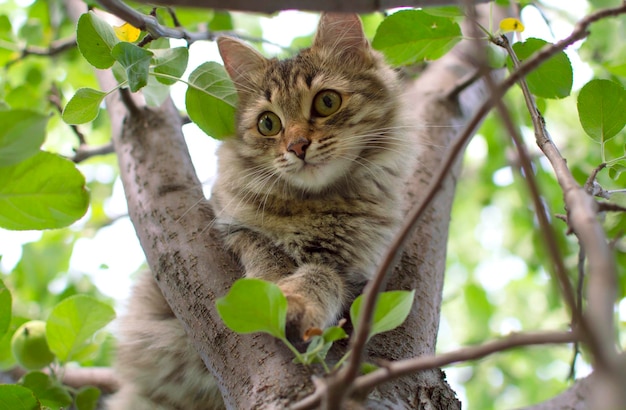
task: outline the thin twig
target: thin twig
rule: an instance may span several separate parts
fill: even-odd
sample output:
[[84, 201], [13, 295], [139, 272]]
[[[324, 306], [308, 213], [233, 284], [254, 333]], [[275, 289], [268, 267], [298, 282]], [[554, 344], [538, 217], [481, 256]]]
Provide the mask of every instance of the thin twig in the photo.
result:
[[77, 45], [75, 36], [73, 36], [68, 38], [56, 40], [50, 43], [48, 47], [32, 46], [28, 46], [21, 50], [17, 50], [21, 52], [17, 58], [7, 62], [4, 67], [9, 67], [31, 55], [36, 56], [43, 56], [52, 57], [72, 49]]
[[[195, 32], [189, 31], [177, 25], [174, 29], [160, 24], [155, 16], [144, 14], [132, 8], [119, 0], [98, 0], [101, 6], [107, 11], [143, 31], [147, 31], [153, 40], [163, 37], [178, 39], [185, 39], [189, 46], [196, 41], [205, 40], [213, 41], [220, 36], [229, 36], [256, 43], [262, 43], [275, 46], [285, 50], [290, 50], [290, 48], [261, 38], [250, 36], [232, 31], [222, 31], [216, 32], [208, 30]], [[174, 24], [181, 24], [176, 22], [175, 20]]]
[[[498, 340], [493, 340], [480, 345], [464, 347], [454, 351], [434, 356], [423, 356], [392, 362], [387, 362], [385, 366], [365, 375], [356, 378], [351, 387], [355, 390], [365, 391], [383, 383], [416, 372], [445, 366], [461, 362], [480, 359], [492, 354], [524, 346], [571, 343], [578, 340], [577, 334], [573, 332], [538, 332], [534, 333], [515, 333]], [[317, 408], [329, 385], [317, 381], [316, 386], [316, 392], [292, 406], [291, 410], [305, 410]]]
[[112, 142], [101, 146], [95, 147], [89, 147], [91, 146], [81, 144], [75, 151], [75, 155], [70, 158], [74, 163], [79, 163], [88, 159], [95, 156], [99, 156], [114, 153], [114, 148]]

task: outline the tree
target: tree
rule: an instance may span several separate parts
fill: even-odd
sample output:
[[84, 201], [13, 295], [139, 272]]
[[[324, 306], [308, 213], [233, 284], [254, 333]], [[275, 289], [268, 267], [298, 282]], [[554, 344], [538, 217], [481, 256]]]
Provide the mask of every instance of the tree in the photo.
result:
[[[371, 406], [454, 408], [459, 405], [438, 366], [477, 358], [520, 345], [577, 343], [595, 370], [591, 379], [578, 382], [546, 408], [565, 408], [572, 395], [595, 408], [621, 408], [626, 401], [620, 388], [626, 381], [618, 350], [613, 312], [616, 301], [623, 299], [624, 244], [619, 232], [625, 225], [617, 187], [623, 186], [625, 109], [623, 54], [620, 38], [626, 5], [593, 4], [589, 14], [574, 26], [568, 38], [552, 44], [529, 40], [512, 45], [481, 17], [486, 34], [467, 22], [465, 36], [482, 40], [461, 42], [449, 52], [445, 46], [462, 38], [444, 30], [443, 45], [428, 37], [402, 38], [397, 12], [380, 25], [374, 43], [398, 66], [424, 58], [431, 60], [412, 82], [406, 98], [416, 120], [426, 124], [416, 136], [425, 149], [407, 191], [408, 202], [406, 236], [390, 246], [392, 252], [380, 272], [390, 271], [387, 289], [416, 289], [415, 304], [403, 326], [372, 338], [364, 356], [381, 369], [356, 377], [365, 338], [354, 334], [349, 345], [339, 345], [329, 353], [333, 360], [349, 347], [353, 353], [346, 366], [316, 385], [310, 381], [312, 369], [292, 363], [292, 353], [265, 334], [240, 335], [227, 330], [214, 307], [216, 297], [224, 295], [240, 273], [236, 263], [219, 246], [218, 234], [205, 226], [212, 219], [180, 131], [184, 120], [168, 98], [158, 107], [148, 107], [125, 87], [105, 95], [109, 122], [100, 114], [90, 128], [72, 127], [80, 145], [72, 157], [77, 163], [110, 151], [111, 137], [127, 197], [129, 212], [149, 264], [169, 304], [184, 324], [207, 366], [219, 376], [226, 401], [236, 408], [292, 404], [301, 409], [321, 404], [337, 409], [342, 398], [354, 399], [375, 388], [366, 398]], [[130, 90], [142, 88], [148, 65], [161, 66], [159, 73], [173, 76], [170, 65], [152, 61], [140, 45], [155, 48], [162, 36], [196, 41], [213, 38], [213, 32], [195, 32], [165, 23], [171, 19], [164, 10], [132, 9], [112, 0], [101, 2], [108, 10], [143, 30], [145, 36], [133, 41], [126, 32], [112, 37], [93, 15], [83, 16], [85, 5], [68, 0], [62, 8], [37, 1], [30, 6], [24, 23], [16, 22], [22, 43], [15, 38], [9, 18], [2, 19], [2, 54], [6, 67], [4, 124], [19, 124], [40, 139], [26, 143], [24, 128], [16, 128], [0, 138], [5, 203], [35, 215], [32, 205], [17, 202], [18, 171], [55, 160], [42, 173], [76, 181], [74, 203], [57, 205], [69, 217], [51, 219], [65, 225], [80, 217], [85, 208], [83, 184], [71, 168], [51, 154], [37, 153], [46, 133], [47, 96], [65, 110], [63, 117], [70, 122], [98, 112], [104, 93], [119, 87], [110, 70], [96, 72], [99, 91], [75, 92], [78, 86], [97, 88], [75, 46], [73, 21], [79, 21], [78, 45], [81, 49], [81, 28], [103, 40], [108, 48], [88, 61], [98, 67], [100, 57], [121, 63]], [[15, 312], [25, 316], [28, 301], [38, 309], [28, 317], [58, 317], [59, 303], [73, 293], [89, 293], [101, 298], [89, 283], [87, 292], [78, 281], [69, 281], [59, 295], [47, 291], [49, 281], [67, 268], [71, 245], [80, 234], [65, 230], [46, 232], [38, 243], [26, 245], [21, 260], [6, 281], [16, 300]], [[523, 258], [527, 274], [494, 291], [467, 271], [483, 269], [489, 258], [471, 235], [476, 219], [494, 223], [497, 210], [508, 217], [500, 234], [511, 245], [506, 254]], [[542, 347], [538, 360], [525, 350], [494, 366], [510, 390], [520, 378], [526, 378], [525, 402], [503, 401], [508, 406], [546, 400], [565, 387], [551, 378], [549, 387], [531, 372], [516, 374], [510, 364], [521, 363], [534, 368], [564, 355]], [[450, 240], [447, 284], [463, 295], [449, 301], [447, 323], [457, 314], [469, 323], [462, 341], [482, 344], [435, 356], [446, 267], [446, 243]], [[577, 95], [580, 126], [558, 114], [572, 109], [571, 86], [571, 65], [561, 50], [590, 34], [578, 54], [592, 62], [595, 76]], [[521, 332], [494, 341], [487, 321], [502, 324], [513, 309], [524, 309], [523, 300], [528, 310], [551, 320], [548, 326], [532, 318], [512, 330], [544, 328], [550, 332]], [[407, 14], [415, 27], [425, 15], [440, 28], [462, 15], [474, 22], [474, 9], [470, 1], [462, 13], [457, 8]], [[481, 378], [479, 365], [475, 367], [477, 384], [466, 389], [470, 404], [479, 408], [493, 407], [493, 384]], [[509, 71], [488, 75], [487, 54], [480, 46], [487, 37], [509, 54]], [[482, 120], [478, 139], [488, 147], [489, 161], [480, 167], [469, 158], [462, 174], [461, 155]], [[108, 222], [102, 213], [98, 190], [109, 196], [110, 184], [91, 183], [93, 216], [83, 231]], [[4, 227], [24, 229], [29, 224], [5, 204], [0, 215]], [[214, 12], [210, 30], [231, 30], [230, 13]], [[570, 138], [558, 142], [569, 161], [566, 165], [544, 126]], [[519, 133], [532, 129], [547, 164]], [[49, 120], [47, 145], [61, 126], [58, 112]], [[494, 181], [495, 174], [515, 170], [515, 185]], [[578, 279], [586, 297], [573, 290], [575, 268], [586, 274]], [[213, 73], [207, 69], [189, 82], [198, 87], [209, 87], [202, 76]], [[99, 359], [64, 356], [90, 364], [107, 363], [102, 352]], [[193, 116], [193, 103], [187, 102], [188, 115], [203, 127], [213, 126]], [[507, 19], [501, 29], [519, 30], [519, 21]], [[418, 45], [405, 61], [394, 46], [404, 49]], [[149, 99], [160, 86], [149, 82], [143, 90]], [[43, 200], [42, 188], [34, 186], [28, 197]], [[249, 373], [260, 375], [251, 385], [239, 383]], [[537, 285], [545, 271], [555, 274], [551, 281]], [[429, 44], [439, 55], [417, 55]], [[506, 148], [500, 133], [511, 137], [514, 148]], [[52, 74], [63, 67], [69, 73], [64, 80]], [[554, 113], [544, 122], [536, 107]], [[456, 192], [456, 207], [451, 228], [448, 221]], [[493, 301], [497, 291], [513, 303]], [[506, 64], [496, 53], [492, 68]], [[551, 214], [565, 210], [564, 223]], [[602, 225], [596, 217], [610, 211]], [[31, 273], [43, 276], [34, 286]], [[537, 395], [535, 385], [550, 390]], [[484, 119], [493, 106], [498, 114]], [[494, 215], [477, 217], [486, 208]], [[64, 98], [74, 93], [74, 106]], [[519, 81], [523, 92], [511, 89]], [[564, 236], [569, 229], [578, 240]], [[461, 242], [479, 250], [462, 249]], [[110, 156], [89, 161], [112, 161]], [[179, 9], [170, 16], [185, 17]], [[459, 271], [470, 277], [459, 281]], [[535, 310], [538, 299], [545, 306]], [[583, 137], [581, 128], [594, 139]], [[378, 286], [386, 285], [382, 274]], [[584, 155], [573, 147], [584, 147]]]

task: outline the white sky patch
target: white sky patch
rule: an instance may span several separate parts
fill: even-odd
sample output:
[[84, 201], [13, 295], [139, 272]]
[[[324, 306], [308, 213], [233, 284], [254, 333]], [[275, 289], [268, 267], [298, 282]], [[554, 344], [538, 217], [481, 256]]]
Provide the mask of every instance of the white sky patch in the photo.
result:
[[[277, 44], [284, 47], [289, 47], [294, 38], [311, 34], [315, 29], [320, 15], [309, 13], [305, 13], [292, 10], [281, 12], [276, 16], [271, 18], [261, 18], [260, 22], [263, 33], [263, 38], [269, 42]], [[276, 47], [266, 46], [266, 51], [275, 53], [279, 51]]]
[[514, 255], [499, 255], [487, 259], [479, 264], [476, 269], [475, 274], [480, 283], [487, 292], [497, 292], [503, 289], [509, 283], [514, 280], [523, 278], [527, 272], [527, 267], [524, 260]]

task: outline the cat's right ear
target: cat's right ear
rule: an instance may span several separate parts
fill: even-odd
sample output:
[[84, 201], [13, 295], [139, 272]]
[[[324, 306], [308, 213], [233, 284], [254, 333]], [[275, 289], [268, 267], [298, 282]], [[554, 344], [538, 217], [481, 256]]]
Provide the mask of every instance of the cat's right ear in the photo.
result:
[[250, 90], [254, 80], [255, 74], [263, 71], [267, 64], [268, 60], [258, 52], [246, 44], [240, 41], [230, 37], [218, 37], [217, 42], [219, 51], [224, 63], [224, 66], [231, 79], [239, 91], [243, 91]]

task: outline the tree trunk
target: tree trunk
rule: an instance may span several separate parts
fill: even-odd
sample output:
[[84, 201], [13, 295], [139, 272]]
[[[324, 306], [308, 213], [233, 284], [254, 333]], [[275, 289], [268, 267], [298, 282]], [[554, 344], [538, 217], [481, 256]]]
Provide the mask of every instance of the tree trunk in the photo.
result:
[[[215, 375], [228, 408], [282, 408], [310, 394], [314, 389], [309, 368], [292, 363], [292, 354], [276, 340], [264, 334], [240, 335], [225, 328], [216, 311], [215, 300], [225, 294], [236, 279], [242, 276], [241, 268], [223, 248], [217, 232], [209, 227], [214, 216], [204, 197], [182, 135], [180, 115], [169, 99], [159, 110], [131, 104], [130, 95], [123, 104], [119, 93], [112, 93], [106, 101], [112, 125], [114, 143], [131, 218], [153, 274], [169, 305], [180, 320], [208, 368]], [[434, 354], [439, 321], [450, 211], [460, 164], [458, 158], [455, 167], [442, 182], [438, 195], [423, 215], [395, 273], [388, 281], [388, 289], [416, 289], [415, 305], [403, 327], [373, 338], [368, 347], [369, 360], [392, 360]], [[477, 101], [483, 98], [484, 90], [480, 84], [469, 88], [454, 99], [448, 98], [449, 92], [461, 80], [477, 69], [462, 56], [472, 44], [461, 42], [454, 52], [431, 64], [409, 87], [406, 104], [415, 123], [415, 142], [423, 147], [418, 166], [407, 188], [407, 208], [418, 201], [431, 182], [448, 146], [456, 140]], [[460, 408], [441, 371], [436, 368], [379, 386], [368, 398], [380, 408], [426, 408], [441, 409]], [[102, 89], [109, 90], [116, 85], [110, 71], [97, 71]], [[75, 16], [81, 11], [72, 0], [67, 0]]]

